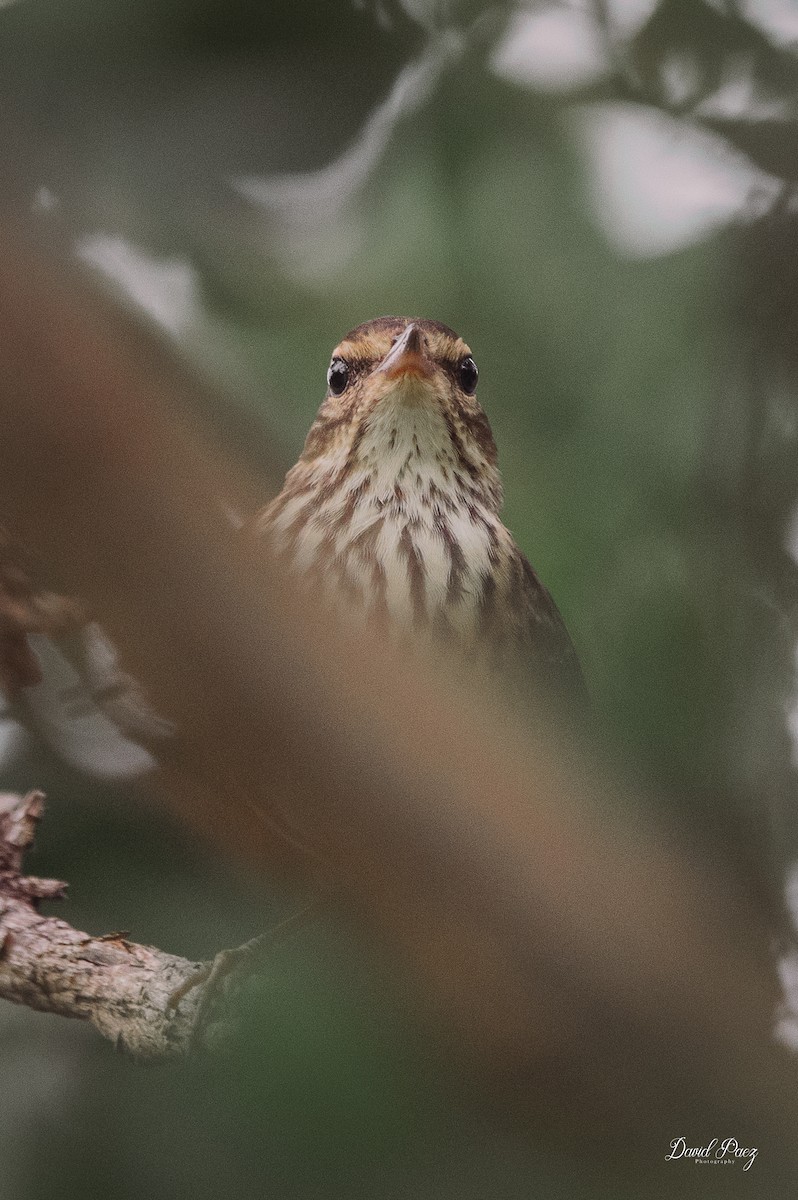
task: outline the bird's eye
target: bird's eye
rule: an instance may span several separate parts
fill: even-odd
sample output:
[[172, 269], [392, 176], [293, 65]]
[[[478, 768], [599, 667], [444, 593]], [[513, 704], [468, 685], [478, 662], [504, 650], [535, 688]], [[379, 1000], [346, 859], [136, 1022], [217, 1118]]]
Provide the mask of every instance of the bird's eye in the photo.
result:
[[469, 394], [473, 394], [476, 389], [478, 378], [478, 369], [472, 357], [469, 356], [463, 359], [459, 365], [458, 370], [458, 377], [460, 386], [465, 393]]
[[333, 395], [339, 396], [343, 393], [347, 386], [349, 381], [349, 369], [345, 361], [339, 358], [334, 358], [331, 363], [327, 375], [328, 386]]

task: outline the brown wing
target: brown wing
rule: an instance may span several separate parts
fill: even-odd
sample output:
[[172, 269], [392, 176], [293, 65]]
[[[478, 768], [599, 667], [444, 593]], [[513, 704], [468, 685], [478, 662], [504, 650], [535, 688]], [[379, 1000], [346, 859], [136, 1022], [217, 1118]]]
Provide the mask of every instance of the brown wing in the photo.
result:
[[587, 691], [579, 659], [563, 619], [551, 595], [521, 551], [515, 546], [509, 568], [508, 614], [512, 623], [519, 661], [511, 667], [513, 676], [527, 675], [527, 683], [552, 692], [570, 707], [583, 706], [587, 701]]

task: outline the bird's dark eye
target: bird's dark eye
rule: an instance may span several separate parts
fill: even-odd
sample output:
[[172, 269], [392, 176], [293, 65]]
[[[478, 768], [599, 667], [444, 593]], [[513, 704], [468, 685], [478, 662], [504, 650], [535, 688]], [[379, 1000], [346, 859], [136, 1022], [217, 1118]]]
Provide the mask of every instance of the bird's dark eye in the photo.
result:
[[478, 369], [472, 357], [469, 356], [463, 359], [459, 365], [458, 370], [458, 377], [460, 386], [465, 393], [469, 394], [473, 394], [476, 389], [478, 378]]
[[349, 369], [345, 361], [339, 358], [334, 358], [331, 363], [327, 375], [328, 386], [333, 395], [341, 395], [347, 387], [349, 380]]

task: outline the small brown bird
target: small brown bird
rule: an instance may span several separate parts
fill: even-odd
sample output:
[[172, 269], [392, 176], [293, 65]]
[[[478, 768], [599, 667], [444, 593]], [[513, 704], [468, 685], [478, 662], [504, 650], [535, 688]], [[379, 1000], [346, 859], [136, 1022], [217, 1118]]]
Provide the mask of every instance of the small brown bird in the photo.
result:
[[476, 396], [478, 371], [469, 346], [444, 324], [424, 319], [384, 316], [356, 327], [335, 348], [327, 375], [328, 391], [297, 464], [288, 472], [282, 491], [257, 519], [257, 530], [323, 596], [413, 641], [451, 644], [477, 665], [570, 693], [583, 687], [575, 650], [554, 602], [499, 517], [503, 494], [492, 430]]

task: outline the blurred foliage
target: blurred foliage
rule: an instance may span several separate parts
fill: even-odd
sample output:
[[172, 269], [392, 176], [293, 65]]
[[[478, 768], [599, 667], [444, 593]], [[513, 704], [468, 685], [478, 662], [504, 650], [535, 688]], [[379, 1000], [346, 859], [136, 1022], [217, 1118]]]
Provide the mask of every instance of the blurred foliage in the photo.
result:
[[[612, 64], [597, 82], [556, 92], [523, 87], [489, 68], [512, 5], [293, 3], [252, 4], [209, 1], [23, 0], [0, 11], [0, 134], [9, 203], [30, 209], [62, 239], [122, 238], [153, 267], [174, 261], [188, 268], [197, 299], [180, 326], [175, 350], [218, 387], [217, 427], [255, 464], [271, 438], [293, 462], [322, 396], [329, 351], [346, 329], [383, 312], [429, 315], [453, 325], [473, 347], [505, 474], [506, 520], [558, 599], [583, 657], [610, 754], [657, 792], [670, 819], [691, 834], [710, 865], [727, 855], [755, 891], [779, 893], [778, 871], [797, 851], [791, 754], [784, 714], [792, 690], [797, 588], [785, 538], [796, 497], [796, 199], [795, 57], [733, 4], [662, 0], [628, 39], [612, 31], [612, 6], [601, 4]], [[0, 1073], [26, 1047], [18, 1088], [41, 1056], [67, 1055], [68, 1070], [52, 1082], [59, 1103], [20, 1123], [0, 1109], [0, 1152], [20, 1165], [13, 1200], [54, 1194], [107, 1196], [334, 1195], [491, 1196], [659, 1195], [659, 1175], [643, 1189], [590, 1182], [586, 1166], [513, 1132], [483, 1129], [391, 1006], [390, 968], [365, 956], [340, 930], [320, 929], [279, 953], [253, 1005], [251, 1031], [230, 1059], [147, 1073], [117, 1060], [89, 1035], [27, 1013], [1, 1014]], [[131, 928], [134, 937], [198, 957], [251, 936], [292, 904], [193, 845], [136, 791], [92, 783], [39, 747], [4, 777], [3, 787], [41, 785], [53, 796], [33, 870], [71, 879], [70, 920], [94, 928]], [[622, 254], [596, 224], [587, 165], [568, 129], [577, 105], [634, 102], [688, 117], [785, 186], [778, 203], [656, 257]], [[427, 90], [406, 96], [358, 177], [345, 173], [326, 191], [316, 176], [356, 144], [403, 69], [440, 45], [446, 55]], [[745, 69], [755, 96], [781, 104], [777, 113], [700, 113], [697, 106]], [[235, 181], [281, 179], [293, 198], [254, 206]], [[688, 83], [672, 91], [674, 58]], [[658, 1131], [657, 1156], [678, 1131]]]

